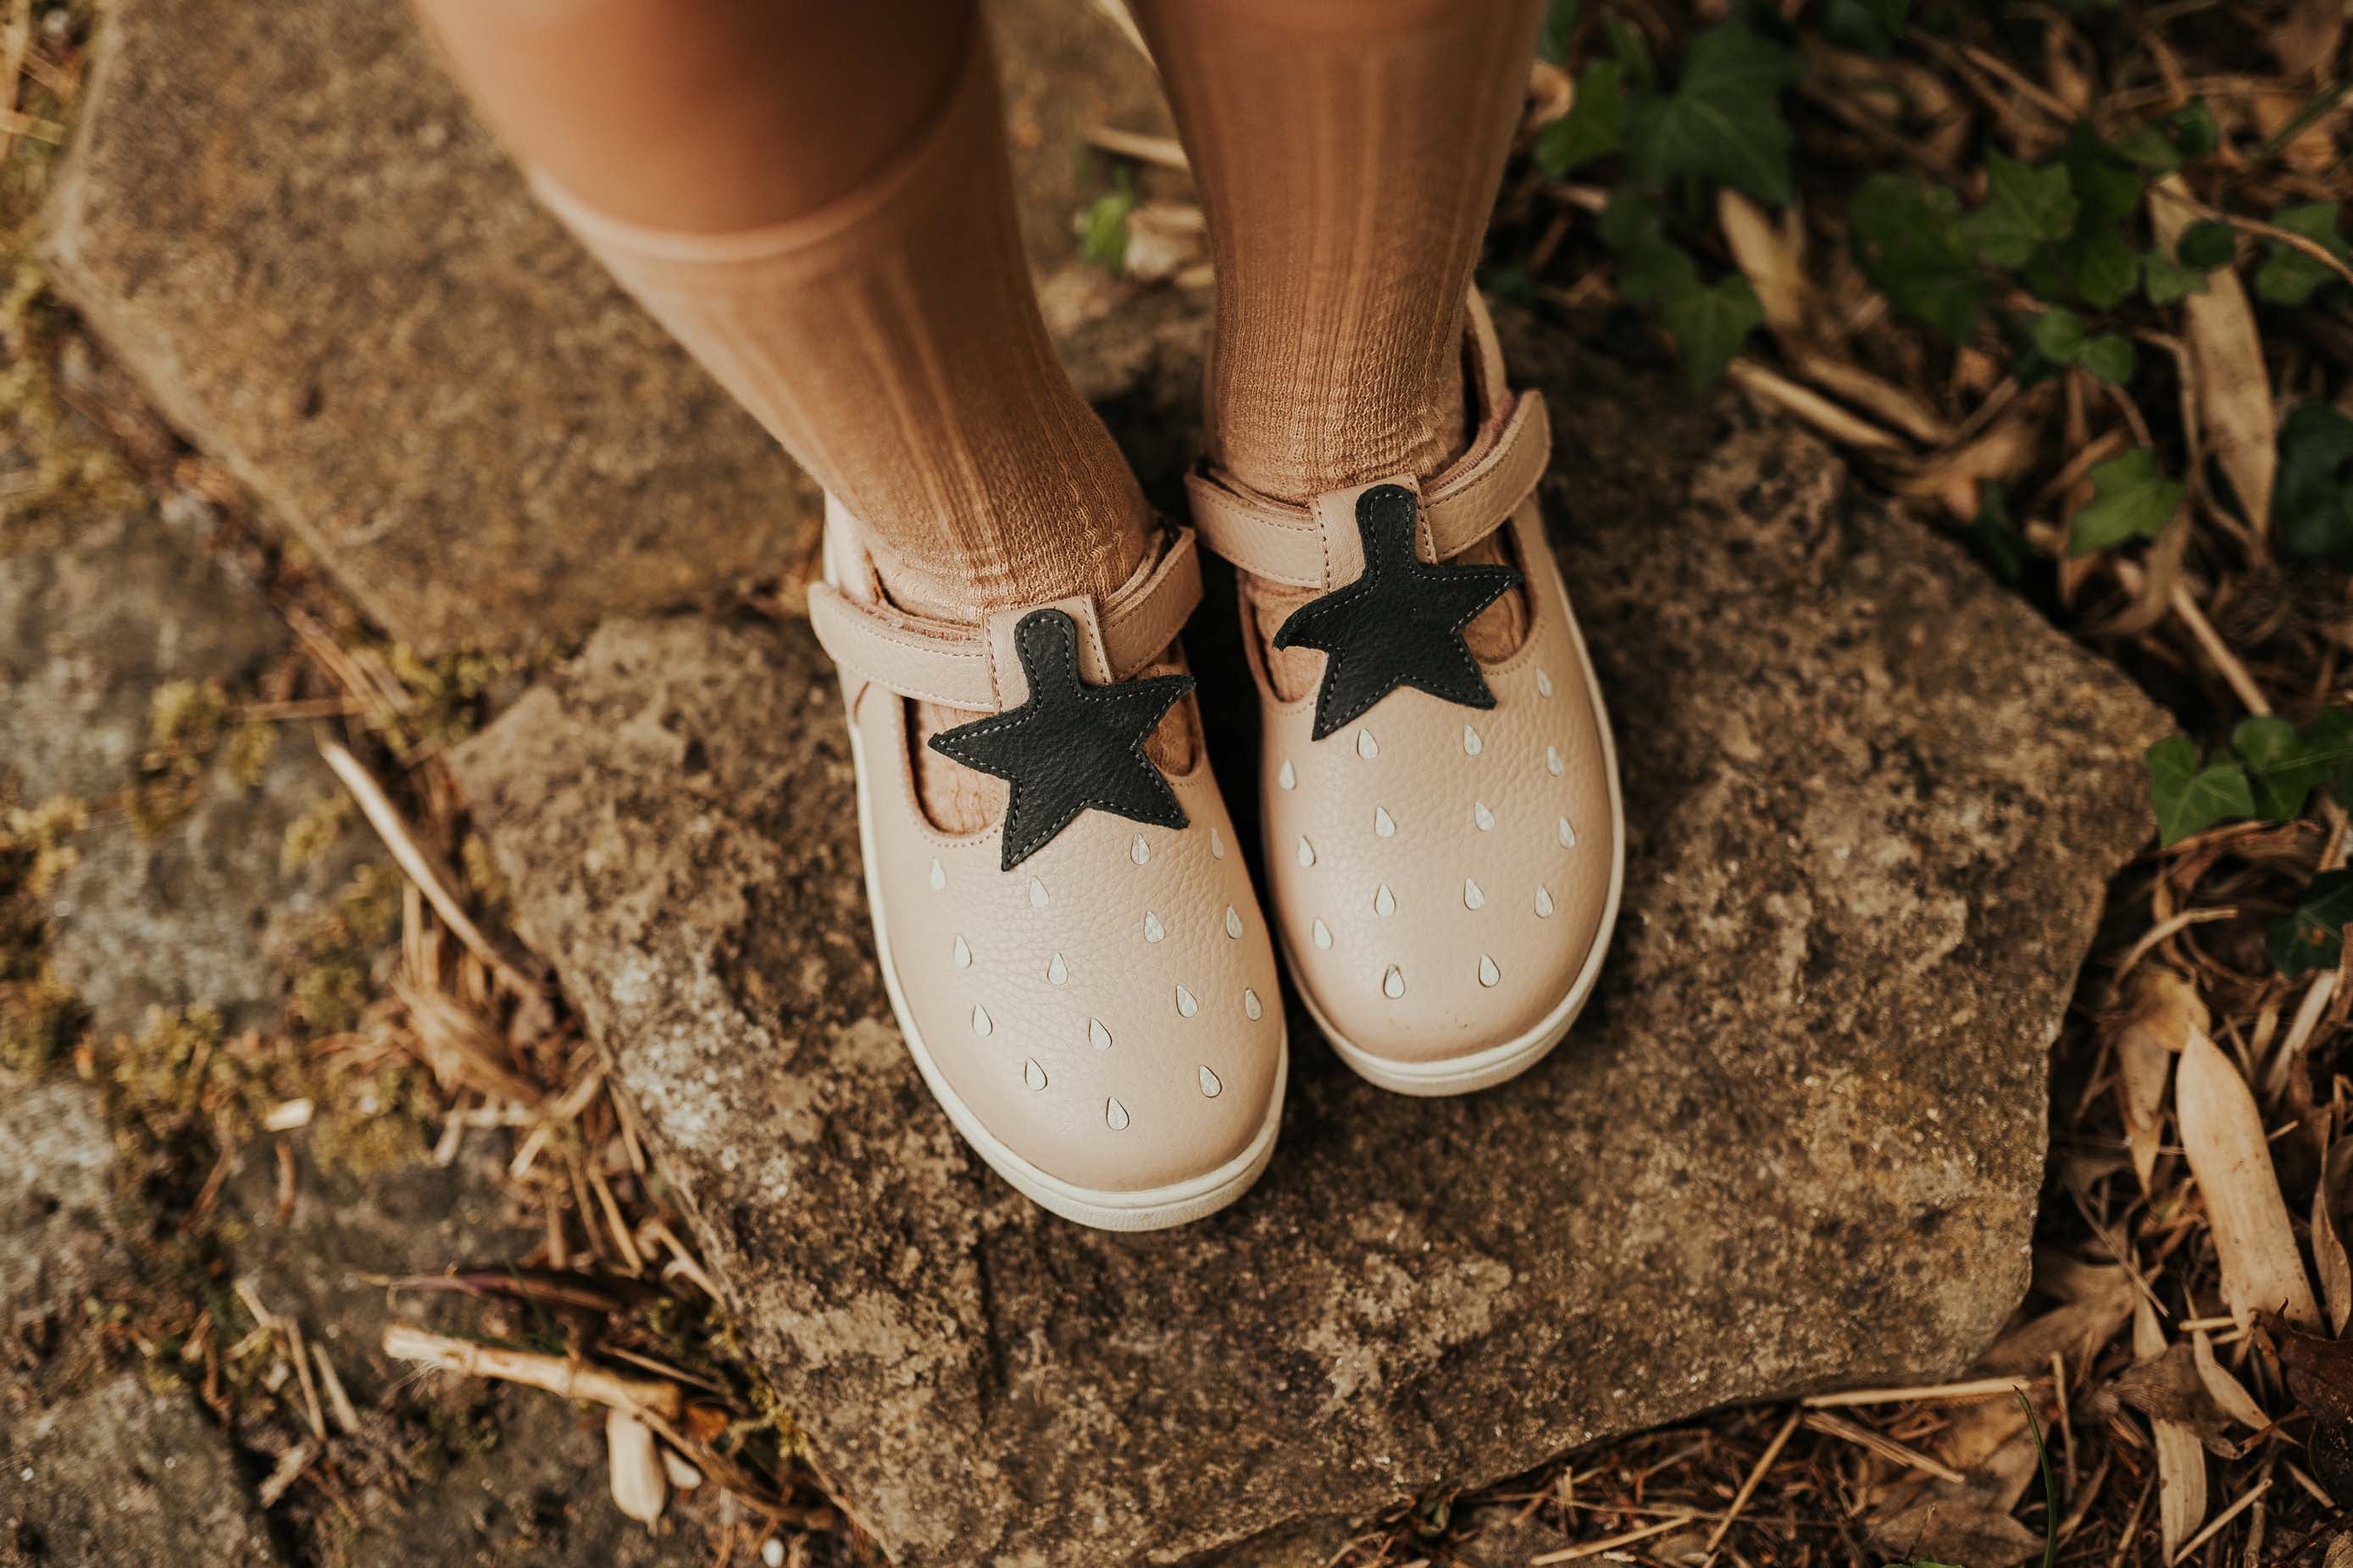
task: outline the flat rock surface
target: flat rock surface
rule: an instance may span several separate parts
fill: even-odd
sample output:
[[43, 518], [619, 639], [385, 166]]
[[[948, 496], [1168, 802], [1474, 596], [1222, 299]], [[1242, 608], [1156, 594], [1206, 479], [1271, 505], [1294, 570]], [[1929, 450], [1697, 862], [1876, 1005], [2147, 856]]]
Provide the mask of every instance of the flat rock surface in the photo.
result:
[[[1027, 1205], [961, 1147], [903, 1052], [871, 957], [839, 695], [805, 629], [694, 618], [617, 622], [454, 758], [521, 915], [649, 1121], [752, 1345], [862, 1521], [906, 1563], [1178, 1563], [1316, 1520], [1374, 1511], [1434, 1485], [1484, 1482], [1599, 1436], [1828, 1384], [1951, 1374], [1986, 1344], [2022, 1293], [2044, 1138], [2044, 1066], [2110, 874], [2148, 831], [2133, 758], [2164, 726], [2149, 703], [1917, 523], [1860, 500], [1820, 445], [1746, 408], [1622, 374], [1520, 326], [1514, 363], [1556, 410], [1548, 512], [1617, 721], [1630, 832], [1624, 914], [1597, 1000], [1568, 1043], [1525, 1079], [1476, 1097], [1430, 1101], [1383, 1095], [1343, 1070], [1294, 1008], [1292, 1098], [1272, 1169], [1244, 1203], [1207, 1223], [1144, 1238], [1082, 1231]], [[1216, 651], [1201, 662], [1228, 779], [1251, 777], [1232, 728], [1250, 700]], [[1156, 412], [1190, 399], [1177, 384], [1141, 386], [1124, 405]]]
[[9, 1241], [0, 1251], [0, 1326], [91, 1296], [96, 1282], [121, 1269], [121, 1235], [114, 1221], [114, 1147], [94, 1089], [62, 1079], [44, 1080], [0, 1068], [0, 1148], [8, 1152], [0, 1163], [0, 1231]]
[[[127, 0], [109, 6], [100, 76], [82, 109], [47, 250], [58, 283], [187, 436], [227, 462], [383, 626], [421, 647], [523, 647], [583, 633], [601, 616], [711, 600], [740, 583], [777, 576], [812, 544], [818, 500], [813, 486], [542, 211], [441, 71], [405, 5], [298, 0], [259, 7], [228, 0]], [[1023, 0], [1002, 7], [1008, 113], [1031, 248], [1041, 263], [1070, 264], [1079, 136], [1107, 117], [1132, 127], [1155, 90], [1150, 68], [1083, 0]], [[1100, 310], [1104, 288], [1090, 287], [1060, 313], [1074, 319]]]
[[228, 702], [248, 695], [251, 679], [287, 647], [285, 625], [256, 588], [229, 575], [195, 541], [153, 512], [135, 512], [80, 523], [62, 541], [0, 555], [0, 773], [26, 802], [71, 795], [89, 807], [89, 826], [69, 841], [76, 859], [49, 894], [47, 952], [100, 1033], [136, 1032], [153, 1007], [212, 1006], [229, 1027], [269, 1026], [281, 1016], [301, 931], [344, 891], [368, 847], [363, 830], [343, 831], [322, 856], [290, 866], [282, 854], [288, 829], [342, 789], [299, 730], [280, 731], [265, 762], [248, 777], [210, 757], [175, 809], [143, 822], [132, 807], [157, 689], [169, 681], [212, 683]]
[[40, 1568], [122, 1568], [131, 1564], [173, 1564], [176, 1568], [275, 1568], [283, 1561], [218, 1430], [206, 1425], [185, 1391], [151, 1392], [134, 1373], [123, 1373], [81, 1394], [19, 1420], [0, 1408], [0, 1455], [9, 1484], [0, 1500], [0, 1563], [38, 1564]]

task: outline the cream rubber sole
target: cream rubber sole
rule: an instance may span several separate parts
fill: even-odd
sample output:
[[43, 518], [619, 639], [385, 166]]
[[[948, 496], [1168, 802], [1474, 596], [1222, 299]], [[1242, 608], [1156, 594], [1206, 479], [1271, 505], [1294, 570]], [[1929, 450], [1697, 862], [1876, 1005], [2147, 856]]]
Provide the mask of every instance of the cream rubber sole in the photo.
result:
[[[1613, 862], [1605, 908], [1589, 952], [1567, 994], [1538, 1025], [1515, 1039], [1463, 1057], [1426, 1063], [1402, 1062], [1373, 1053], [1346, 1039], [1324, 1016], [1308, 987], [1294, 981], [1293, 988], [1314, 1023], [1344, 1063], [1376, 1087], [1409, 1096], [1435, 1097], [1470, 1093], [1505, 1082], [1535, 1066], [1567, 1035], [1589, 998], [1613, 936], [1622, 894], [1625, 852], [1624, 817], [1612, 728], [1593, 666], [1556, 562], [1552, 567], [1568, 616], [1570, 636], [1585, 671], [1587, 687], [1599, 724], [1613, 823]], [[1293, 952], [1287, 929], [1277, 931], [1284, 963], [1295, 977], [1303, 972]]]

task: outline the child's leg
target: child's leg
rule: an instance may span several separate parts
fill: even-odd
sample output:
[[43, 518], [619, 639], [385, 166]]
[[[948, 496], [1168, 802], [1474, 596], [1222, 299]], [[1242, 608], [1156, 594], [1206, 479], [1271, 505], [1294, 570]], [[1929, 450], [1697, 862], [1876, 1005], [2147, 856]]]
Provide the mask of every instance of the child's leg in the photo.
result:
[[[1393, 474], [1433, 475], [1467, 443], [1462, 362], [1465, 297], [1525, 93], [1543, 0], [1131, 0], [1163, 76], [1208, 218], [1219, 287], [1208, 392], [1213, 459], [1247, 487], [1289, 502]], [[1471, 628], [1474, 652], [1493, 658], [1515, 647], [1525, 620], [1516, 593], [1493, 605]], [[1288, 698], [1312, 684], [1313, 657], [1270, 650], [1270, 674]], [[1303, 597], [1261, 588], [1252, 594], [1261, 632], [1269, 637]], [[1465, 559], [1500, 559], [1485, 546]]]
[[[904, 607], [954, 621], [1083, 591], [1107, 596], [1142, 560], [1150, 512], [1119, 450], [1062, 371], [1038, 311], [1018, 229], [993, 62], [972, 0], [846, 7], [807, 0], [418, 0], [460, 76], [537, 180], [543, 197], [616, 276], [872, 533], [869, 542], [888, 591]], [[953, 831], [983, 827], [1002, 805], [997, 784], [943, 760], [919, 742], [966, 717], [920, 707], [915, 764], [929, 815]], [[1174, 715], [1152, 742], [1156, 761], [1183, 766], [1193, 731]]]
[[955, 618], [1122, 583], [1141, 558], [1148, 511], [1119, 451], [1060, 370], [1039, 315], [1017, 229], [992, 62], [970, 0], [874, 7], [788, 0], [419, 0], [463, 79], [560, 212], [617, 277], [868, 526], [890, 591], [912, 607]]

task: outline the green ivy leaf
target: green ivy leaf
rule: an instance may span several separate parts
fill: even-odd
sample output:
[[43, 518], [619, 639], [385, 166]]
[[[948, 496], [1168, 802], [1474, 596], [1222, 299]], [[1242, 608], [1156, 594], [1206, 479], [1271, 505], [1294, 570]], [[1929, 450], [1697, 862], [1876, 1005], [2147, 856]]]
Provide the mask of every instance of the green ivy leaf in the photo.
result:
[[1556, 66], [1567, 66], [1569, 42], [1575, 32], [1580, 14], [1580, 0], [1548, 0], [1537, 42], [1538, 58]]
[[2158, 468], [2154, 452], [2138, 447], [2092, 468], [2089, 474], [2094, 495], [2076, 515], [2071, 533], [2070, 553], [2078, 556], [2105, 549], [2134, 537], [2157, 537], [2173, 519], [2185, 491], [2182, 484], [2164, 479]]
[[2284, 551], [2301, 559], [2328, 561], [2353, 571], [2353, 419], [2326, 403], [2307, 402], [2294, 409], [2282, 423], [2278, 443], [2279, 460], [2273, 500], [2273, 512]]
[[2228, 222], [2219, 219], [2201, 219], [2189, 225], [2179, 236], [2175, 250], [2176, 258], [2181, 265], [2202, 271], [2209, 271], [2230, 263], [2236, 258], [2236, 232]]
[[2219, 143], [2219, 130], [2202, 97], [2150, 124], [2127, 134], [2115, 145], [2117, 152], [2127, 160], [2152, 173], [2164, 174], [2179, 168], [2184, 162], [2211, 153]]
[[1621, 149], [1625, 145], [1626, 105], [1623, 66], [1616, 60], [1599, 59], [1589, 62], [1577, 78], [1570, 113], [1545, 127], [1536, 139], [1535, 156], [1539, 167], [1547, 174], [1557, 178], [1587, 161]]
[[1850, 239], [1861, 269], [1898, 311], [1930, 326], [1957, 344], [1972, 337], [1982, 305], [1983, 288], [1972, 251], [1960, 232], [1958, 199], [1949, 188], [1926, 186], [1903, 176], [1878, 174], [1864, 181], [1849, 202]]
[[2035, 352], [2054, 363], [2077, 366], [2102, 379], [2120, 385], [2129, 380], [2135, 363], [2135, 352], [2130, 341], [2120, 334], [2088, 335], [2083, 321], [2073, 311], [2054, 308], [2037, 316], [2028, 324], [2027, 336]]
[[1725, 22], [1703, 32], [1687, 49], [1680, 80], [1672, 94], [1642, 93], [1634, 102], [1629, 130], [1636, 173], [1648, 183], [1663, 185], [1686, 175], [1727, 184], [1775, 205], [1786, 205], [1793, 195], [1788, 157], [1793, 135], [1778, 107], [1779, 94], [1803, 74], [1803, 57], [1738, 22]]
[[2079, 237], [2069, 243], [2076, 293], [2087, 303], [2099, 310], [2113, 310], [2132, 293], [2139, 283], [2139, 258], [2118, 226]]
[[1080, 221], [1080, 248], [1084, 258], [1116, 274], [1123, 272], [1128, 239], [1127, 223], [1137, 199], [1132, 185], [1123, 179], [1121, 187], [1102, 195], [1089, 206]]
[[2322, 767], [2324, 783], [2340, 805], [2353, 807], [2353, 709], [2333, 707], [2325, 710], [2301, 731], [2300, 740], [2306, 756]]
[[2353, 921], [2353, 870], [2335, 870], [2316, 877], [2286, 915], [2273, 922], [2267, 931], [2266, 952], [2276, 970], [2292, 980], [2314, 972], [2337, 967], [2342, 956], [2344, 928]]
[[2322, 783], [2329, 771], [2325, 753], [2316, 754], [2290, 722], [2271, 714], [2243, 720], [2232, 731], [2232, 745], [2247, 768], [2255, 809], [2250, 814], [2277, 823], [2299, 817], [2310, 793]]
[[2080, 205], [2070, 189], [2068, 170], [2058, 163], [2031, 167], [1991, 149], [1987, 159], [1988, 188], [1986, 204], [1963, 225], [1983, 260], [1994, 266], [2013, 268], [2024, 266], [2042, 245], [2064, 239], [2073, 233]]
[[2136, 363], [2136, 351], [2130, 340], [2119, 333], [2105, 333], [2087, 339], [2081, 347], [2074, 363], [2088, 374], [2110, 384], [2121, 386], [2129, 382]]
[[1689, 254], [1665, 236], [1663, 215], [1655, 200], [1639, 192], [1620, 190], [1605, 210], [1599, 225], [1602, 239], [1620, 258], [1617, 279], [1620, 293], [1631, 302], [1657, 303], [1697, 285], [1697, 269]]
[[[2337, 274], [2306, 253], [2274, 240], [2254, 277], [2256, 294], [2267, 302], [2290, 306], [2302, 305], [2323, 286], [2340, 280]], [[2316, 242], [2339, 260], [2353, 258], [2353, 247], [2337, 235], [2338, 203], [2322, 203], [2281, 209], [2271, 219], [2275, 226]]]
[[2200, 768], [2195, 747], [2187, 736], [2175, 735], [2152, 745], [2145, 754], [2150, 780], [2150, 795], [2162, 845], [2170, 846], [2223, 821], [2253, 816], [2255, 807], [2244, 771], [2235, 763], [2218, 763]]
[[1662, 319], [1683, 358], [1686, 374], [1694, 387], [1704, 386], [1719, 378], [1748, 334], [1763, 322], [1763, 310], [1747, 278], [1735, 273], [1708, 287], [1696, 284], [1671, 294], [1662, 300]]
[[2190, 294], [2204, 292], [2209, 286], [2206, 272], [2165, 258], [2159, 251], [2152, 250], [2140, 258], [2144, 293], [2152, 304], [2162, 305], [2173, 303]]

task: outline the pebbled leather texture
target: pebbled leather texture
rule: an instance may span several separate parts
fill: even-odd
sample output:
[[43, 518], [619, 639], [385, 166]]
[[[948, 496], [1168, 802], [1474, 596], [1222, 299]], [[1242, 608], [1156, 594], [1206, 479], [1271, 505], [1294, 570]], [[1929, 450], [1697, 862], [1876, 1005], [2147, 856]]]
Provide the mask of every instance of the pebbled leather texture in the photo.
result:
[[1011, 792], [1000, 835], [1003, 870], [1011, 871], [1084, 812], [1106, 812], [1145, 825], [1181, 827], [1187, 816], [1163, 776], [1145, 754], [1145, 741], [1171, 707], [1195, 688], [1190, 675], [1167, 675], [1091, 687], [1081, 679], [1078, 626], [1066, 610], [1042, 607], [1021, 616], [1014, 635], [1027, 694], [1020, 705], [934, 735], [930, 746], [955, 762], [1008, 781]]
[[997, 1139], [1051, 1177], [1101, 1192], [1138, 1192], [1186, 1181], [1236, 1159], [1261, 1128], [1277, 1094], [1283, 1015], [1272, 945], [1227, 812], [1205, 758], [1167, 784], [1187, 819], [1182, 826], [1145, 826], [1099, 811], [1085, 812], [1011, 872], [1001, 868], [1001, 824], [976, 836], [946, 836], [930, 825], [917, 805], [904, 700], [871, 683], [852, 701], [875, 824], [873, 879], [894, 973], [912, 1023], [953, 1091]]
[[1604, 738], [1605, 716], [1592, 700], [1588, 667], [1535, 499], [1515, 507], [1504, 528], [1526, 577], [1531, 627], [1510, 658], [1482, 667], [1494, 706], [1471, 709], [1407, 688], [1392, 691], [1324, 739], [1314, 739], [1316, 695], [1285, 703], [1270, 686], [1256, 639], [1250, 646], [1262, 705], [1262, 788], [1271, 915], [1282, 933], [1293, 976], [1326, 1023], [1356, 1050], [1418, 1068], [1472, 1056], [1534, 1032], [1569, 996], [1604, 931], [1622, 828], [1614, 809]]
[[1363, 564], [1356, 579], [1303, 605], [1288, 617], [1272, 638], [1275, 648], [1311, 647], [1327, 655], [1317, 691], [1314, 738], [1320, 740], [1359, 716], [1390, 692], [1408, 687], [1461, 706], [1491, 710], [1495, 700], [1464, 637], [1464, 630], [1478, 615], [1522, 580], [1517, 568], [1494, 564], [1426, 563], [1416, 557], [1417, 497], [1412, 488], [1388, 482], [1366, 487], [1356, 496], [1354, 510]]
[[[1255, 1177], [1220, 1175], [1269, 1137], [1282, 1098], [1285, 1025], [1273, 941], [1204, 749], [1183, 774], [1160, 774], [1175, 812], [1167, 823], [1142, 824], [1100, 810], [1082, 810], [1017, 867], [1005, 868], [1002, 821], [979, 834], [944, 834], [923, 813], [917, 795], [910, 700], [868, 672], [841, 668], [845, 706], [855, 733], [875, 933], [901, 1023], [957, 1115], [1029, 1169], [1084, 1194], [1145, 1194], [1209, 1180], [1216, 1207]], [[836, 506], [828, 516], [828, 575], [855, 602], [881, 595], [851, 520]], [[1088, 657], [1071, 614], [1095, 620], [1096, 605], [1060, 613], [1082, 667]], [[1037, 610], [1004, 616], [1016, 643]]]

